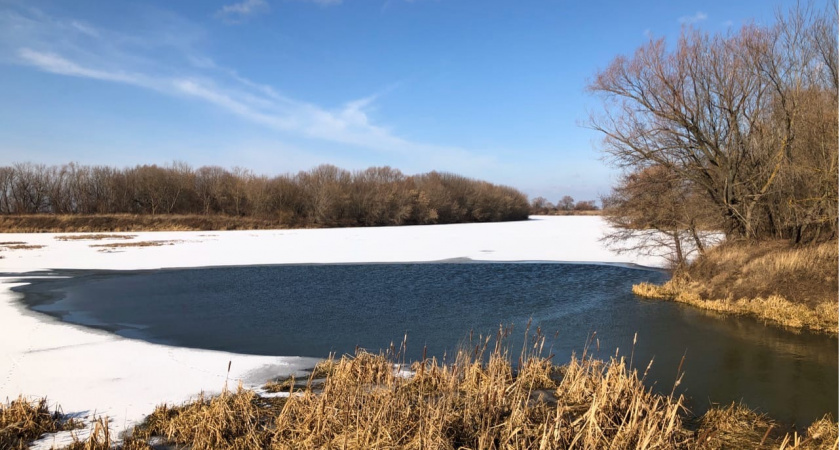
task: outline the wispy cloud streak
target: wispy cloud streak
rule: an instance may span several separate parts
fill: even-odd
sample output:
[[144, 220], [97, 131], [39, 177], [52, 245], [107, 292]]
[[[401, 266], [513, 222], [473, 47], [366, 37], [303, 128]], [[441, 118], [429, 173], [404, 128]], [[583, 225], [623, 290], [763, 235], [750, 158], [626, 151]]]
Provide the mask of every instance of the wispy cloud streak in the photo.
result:
[[262, 13], [268, 12], [270, 8], [268, 4], [265, 0], [243, 0], [243, 1], [223, 6], [217, 11], [216, 16], [230, 23], [240, 23], [248, 17]]
[[706, 13], [699, 11], [693, 15], [689, 16], [682, 16], [678, 19], [678, 23], [686, 25], [691, 25], [705, 20], [709, 17]]
[[[170, 53], [181, 54], [181, 58], [159, 61], [137, 50], [142, 38], [91, 26], [81, 30], [70, 21], [53, 19], [43, 14], [37, 17], [0, 13], [0, 27], [25, 28], [27, 32], [14, 34], [0, 30], [0, 61], [33, 67], [48, 73], [129, 85], [173, 96], [195, 99], [212, 105], [250, 122], [294, 136], [415, 158], [442, 161], [444, 168], [477, 168], [495, 164], [494, 157], [483, 157], [462, 148], [416, 142], [402, 138], [387, 128], [374, 122], [370, 115], [381, 95], [388, 92], [393, 86], [373, 95], [348, 101], [338, 107], [328, 108], [286, 96], [272, 86], [253, 81], [233, 70], [219, 65], [212, 59], [194, 50], [188, 41], [174, 36], [168, 41], [157, 42], [157, 46], [166, 46]], [[147, 53], [157, 53], [155, 47]], [[60, 35], [64, 40], [54, 39]]]

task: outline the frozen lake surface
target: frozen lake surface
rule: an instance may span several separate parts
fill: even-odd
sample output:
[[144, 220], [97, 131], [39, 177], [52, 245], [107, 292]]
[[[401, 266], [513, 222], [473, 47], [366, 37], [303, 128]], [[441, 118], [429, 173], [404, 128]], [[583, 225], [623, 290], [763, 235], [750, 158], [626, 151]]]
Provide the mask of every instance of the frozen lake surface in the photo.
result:
[[661, 271], [613, 265], [496, 262], [484, 263], [337, 264], [250, 266], [155, 270], [124, 272], [91, 271], [75, 272], [70, 279], [43, 280], [15, 289], [28, 294], [24, 299], [29, 307], [67, 321], [158, 344], [256, 355], [325, 357], [331, 353], [353, 353], [357, 346], [376, 351], [401, 342], [408, 334], [408, 358], [419, 358], [425, 347], [429, 356], [449, 357], [470, 332], [493, 336], [501, 325], [514, 327], [509, 345], [517, 356], [529, 321], [541, 328], [556, 363], [564, 363], [573, 352], [581, 353], [588, 337], [597, 334], [588, 351], [606, 359], [619, 349], [641, 371], [654, 359], [648, 381], [656, 389], [670, 393], [681, 360], [685, 355], [683, 389], [692, 399], [689, 407], [699, 414], [712, 403], [742, 402], [787, 422], [804, 425], [828, 411], [837, 414], [837, 339], [824, 336], [790, 333], [747, 319], [727, 318], [674, 303], [642, 300], [630, 293], [631, 285], [642, 281], [663, 282], [667, 276]]

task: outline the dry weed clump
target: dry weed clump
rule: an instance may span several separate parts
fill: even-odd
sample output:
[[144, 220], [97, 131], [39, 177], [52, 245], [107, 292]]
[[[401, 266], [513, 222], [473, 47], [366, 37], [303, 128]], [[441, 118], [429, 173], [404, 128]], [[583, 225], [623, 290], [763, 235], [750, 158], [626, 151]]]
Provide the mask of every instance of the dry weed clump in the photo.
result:
[[695, 443], [691, 446], [696, 449], [739, 449], [820, 450], [837, 449], [840, 444], [838, 437], [838, 423], [828, 415], [817, 420], [808, 427], [804, 435], [795, 432], [782, 434], [779, 426], [771, 419], [744, 406], [733, 403], [727, 407], [712, 408], [699, 419]]
[[696, 441], [697, 448], [702, 449], [745, 448], [770, 448], [763, 445], [776, 443], [770, 436], [775, 425], [768, 417], [757, 413], [742, 405], [733, 403], [727, 407], [712, 408], [700, 418]]
[[65, 420], [64, 416], [57, 410], [51, 412], [47, 400], [43, 398], [31, 401], [21, 396], [16, 399], [0, 406], [0, 449], [23, 449], [28, 448], [28, 444], [46, 433], [52, 433], [79, 428], [79, 423], [73, 420]]
[[194, 449], [250, 449], [267, 448], [271, 437], [268, 431], [272, 422], [284, 400], [260, 398], [254, 391], [244, 389], [240, 386], [235, 392], [224, 391], [220, 396], [208, 397], [202, 394], [197, 400], [179, 407], [159, 406], [143, 423], [132, 431], [131, 440], [135, 446], [156, 436], [162, 437], [168, 442], [180, 445], [186, 445]]
[[838, 278], [837, 271], [838, 249], [836, 241], [813, 246], [793, 247], [783, 242], [773, 242], [751, 245], [726, 245], [715, 249], [661, 286], [645, 283], [633, 286], [633, 293], [646, 298], [673, 300], [701, 308], [731, 314], [746, 315], [797, 330], [804, 329], [832, 334], [838, 334]]
[[136, 235], [130, 235], [124, 234], [120, 235], [116, 234], [83, 234], [79, 235], [67, 235], [55, 236], [55, 239], [61, 241], [95, 240], [128, 240], [132, 239], [136, 237]]

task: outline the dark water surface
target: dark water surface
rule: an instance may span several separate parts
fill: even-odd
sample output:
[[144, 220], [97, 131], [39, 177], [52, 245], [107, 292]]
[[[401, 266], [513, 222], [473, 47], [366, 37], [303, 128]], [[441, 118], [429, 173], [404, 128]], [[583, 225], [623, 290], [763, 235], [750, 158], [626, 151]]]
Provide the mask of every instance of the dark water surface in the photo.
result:
[[588, 349], [606, 359], [620, 349], [641, 371], [654, 359], [648, 381], [659, 391], [670, 392], [684, 355], [684, 379], [679, 388], [691, 397], [691, 411], [701, 413], [712, 403], [743, 402], [780, 420], [802, 426], [829, 411], [837, 418], [838, 380], [838, 339], [809, 333], [793, 334], [749, 319], [725, 317], [670, 302], [642, 300], [629, 292], [632, 284], [642, 281], [664, 282], [666, 275], [658, 271], [606, 265], [539, 263], [434, 263], [426, 264], [303, 265], [230, 267], [123, 272], [75, 272], [70, 280], [39, 280], [15, 290], [24, 292], [27, 306], [69, 322], [105, 329], [126, 337], [171, 345], [265, 355], [326, 357], [330, 352], [352, 353], [357, 346], [375, 351], [401, 342], [408, 333], [408, 357], [417, 359], [426, 345], [429, 355], [450, 355], [469, 333], [495, 334], [501, 324], [513, 326], [512, 349], [520, 349], [529, 319], [545, 333], [557, 364], [567, 361], [572, 352], [580, 353], [594, 331], [598, 339]]

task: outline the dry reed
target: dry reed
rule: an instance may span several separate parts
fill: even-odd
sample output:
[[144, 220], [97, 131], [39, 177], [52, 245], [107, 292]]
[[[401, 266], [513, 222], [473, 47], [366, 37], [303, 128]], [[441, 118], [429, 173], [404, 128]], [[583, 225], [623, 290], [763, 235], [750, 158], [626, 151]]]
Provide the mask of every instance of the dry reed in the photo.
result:
[[[539, 344], [522, 353], [517, 370], [500, 338], [489, 352], [487, 338], [476, 347], [462, 349], [451, 364], [442, 364], [432, 357], [411, 365], [413, 376], [401, 376], [394, 363], [396, 359], [359, 351], [354, 357], [330, 358], [313, 373], [306, 387], [292, 394], [294, 383], [287, 383], [290, 396], [267, 406], [253, 392], [240, 389], [211, 399], [203, 397], [180, 407], [160, 406], [135, 432], [134, 437], [162, 436], [171, 444], [198, 449], [223, 448], [270, 448], [274, 449], [323, 448], [429, 448], [440, 449], [475, 448], [491, 449], [562, 448], [685, 448], [693, 437], [683, 426], [682, 397], [657, 395], [645, 387], [639, 374], [618, 357], [604, 363], [589, 356], [573, 357], [568, 365], [559, 368], [541, 355]], [[326, 378], [315, 387], [316, 376]]]
[[[781, 449], [825, 449], [838, 447], [838, 423], [828, 416], [814, 422], [804, 434], [782, 432], [772, 420], [740, 405], [712, 409], [696, 420], [687, 416], [680, 396], [656, 394], [642, 384], [645, 377], [619, 357], [604, 362], [585, 355], [572, 357], [568, 365], [554, 366], [550, 357], [542, 357], [541, 342], [524, 350], [516, 366], [498, 341], [488, 353], [489, 339], [472, 348], [463, 348], [450, 365], [430, 358], [411, 364], [413, 376], [404, 376], [397, 357], [358, 352], [355, 356], [327, 359], [303, 386], [289, 378], [283, 384], [290, 396], [266, 398], [241, 387], [214, 397], [203, 395], [181, 406], [161, 405], [120, 442], [112, 438], [106, 419], [96, 419], [87, 440], [75, 440], [68, 448], [77, 450], [176, 448], [205, 449], [425, 449], [709, 449], [732, 448]], [[17, 403], [0, 411], [2, 438], [19, 429], [30, 430], [9, 445], [0, 440], [0, 448], [19, 449], [45, 432], [58, 431], [60, 422], [40, 403]]]

